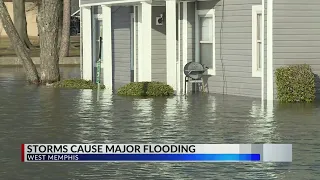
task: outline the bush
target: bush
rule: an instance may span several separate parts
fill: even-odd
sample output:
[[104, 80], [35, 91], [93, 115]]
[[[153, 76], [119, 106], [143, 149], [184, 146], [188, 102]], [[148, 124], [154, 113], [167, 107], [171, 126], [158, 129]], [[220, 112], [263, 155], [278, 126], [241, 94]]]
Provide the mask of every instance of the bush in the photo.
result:
[[276, 70], [275, 75], [276, 75], [277, 95], [279, 101], [284, 102], [310, 102], [314, 101], [315, 97], [315, 77], [309, 65], [303, 64], [305, 65], [293, 65], [286, 67], [282, 67]]
[[[66, 79], [68, 80], [64, 80], [54, 83], [53, 82], [53, 87], [60, 88], [64, 88], [81, 89], [96, 89], [98, 88], [97, 84], [93, 83], [92, 81], [88, 81], [81, 79]], [[104, 85], [100, 85], [100, 88], [103, 89], [106, 87]]]
[[174, 91], [172, 87], [163, 83], [159, 82], [132, 82], [118, 89], [118, 95], [137, 96], [172, 96], [174, 93]]

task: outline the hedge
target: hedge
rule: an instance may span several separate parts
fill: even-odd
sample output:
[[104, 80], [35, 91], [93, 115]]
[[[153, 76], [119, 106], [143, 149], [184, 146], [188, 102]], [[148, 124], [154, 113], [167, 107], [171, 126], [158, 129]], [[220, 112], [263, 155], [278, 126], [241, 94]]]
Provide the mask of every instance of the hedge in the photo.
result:
[[[98, 88], [97, 84], [96, 84], [91, 81], [89, 81], [81, 79], [67, 79], [57, 82], [53, 83], [53, 87], [59, 88], [63, 88], [80, 89], [96, 89]], [[104, 85], [100, 85], [100, 88], [103, 89], [106, 87]]]
[[278, 100], [281, 102], [310, 102], [314, 101], [315, 97], [315, 77], [310, 66], [305, 64], [301, 65], [291, 65], [287, 67], [283, 67], [276, 69], [275, 76], [276, 74], [277, 96]]
[[118, 95], [135, 96], [170, 96], [174, 95], [174, 91], [172, 87], [168, 85], [161, 82], [132, 82], [118, 89]]

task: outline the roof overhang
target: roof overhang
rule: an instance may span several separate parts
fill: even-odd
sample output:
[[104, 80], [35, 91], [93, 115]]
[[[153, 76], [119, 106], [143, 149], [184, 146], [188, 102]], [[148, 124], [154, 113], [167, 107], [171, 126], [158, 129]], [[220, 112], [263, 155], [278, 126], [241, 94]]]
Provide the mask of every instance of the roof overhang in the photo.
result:
[[[164, 2], [169, 0], [107, 0], [103, 2], [100, 1], [102, 0], [92, 0], [83, 4], [80, 0], [79, 5], [79, 7], [86, 7], [97, 6], [104, 5], [111, 6], [113, 5], [122, 6], [120, 5], [125, 6], [136, 5], [142, 2], [148, 2], [153, 4], [162, 3], [166, 3]], [[211, 1], [209, 0], [172, 0], [170, 1], [182, 2], [188, 2], [205, 1]]]
[[99, 2], [93, 2], [91, 3], [81, 4], [81, 0], [79, 6], [82, 7], [98, 6], [103, 5], [126, 5], [137, 4], [141, 2], [152, 2], [152, 0], [113, 0], [115, 1]]

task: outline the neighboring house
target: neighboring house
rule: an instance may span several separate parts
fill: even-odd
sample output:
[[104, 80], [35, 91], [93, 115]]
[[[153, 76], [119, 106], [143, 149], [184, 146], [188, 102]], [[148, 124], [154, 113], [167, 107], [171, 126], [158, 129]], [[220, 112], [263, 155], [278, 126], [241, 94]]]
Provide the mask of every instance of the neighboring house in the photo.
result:
[[[37, 24], [36, 20], [37, 14], [37, 9], [32, 1], [33, 0], [26, 0], [25, 6], [26, 12], [27, 27], [27, 31], [29, 36], [37, 36], [38, 34]], [[13, 21], [13, 7], [12, 0], [4, 0], [5, 4], [10, 15]], [[1, 21], [0, 24], [0, 32], [1, 32], [0, 36], [8, 36], [3, 28]]]
[[[310, 64], [316, 74], [320, 74], [320, 32], [317, 28], [320, 22], [320, 3], [314, 0], [303, 3], [299, 0], [235, 0], [179, 0], [80, 0], [82, 28], [81, 34], [82, 38], [82, 62], [83, 66], [82, 75], [84, 79], [95, 80], [96, 63], [99, 47], [98, 37], [103, 36], [102, 75], [102, 83], [114, 90], [120, 86], [133, 81], [162, 81], [172, 86], [177, 93], [183, 93], [185, 88], [190, 91], [190, 86], [184, 87], [184, 78], [183, 69], [184, 65], [191, 61], [199, 62], [209, 67], [206, 80], [210, 93], [220, 93], [260, 98], [271, 100], [276, 99], [276, 89], [274, 73], [275, 69], [288, 64], [305, 63]], [[160, 17], [164, 17], [164, 24], [157, 23]]]
[[[38, 31], [36, 17], [37, 19], [37, 12], [38, 12], [37, 8], [33, 2], [35, 0], [26, 0], [25, 6], [26, 12], [27, 27], [27, 31], [29, 36], [38, 36]], [[80, 23], [80, 22], [79, 18], [75, 17], [71, 17], [71, 23], [70, 27], [71, 35], [75, 35], [79, 33]], [[12, 0], [4, 0], [5, 4], [12, 19], [13, 21], [13, 5]], [[73, 14], [77, 11], [79, 10], [79, 0], [71, 0], [71, 14]], [[0, 23], [0, 36], [7, 36], [4, 29], [3, 28], [1, 22]]]

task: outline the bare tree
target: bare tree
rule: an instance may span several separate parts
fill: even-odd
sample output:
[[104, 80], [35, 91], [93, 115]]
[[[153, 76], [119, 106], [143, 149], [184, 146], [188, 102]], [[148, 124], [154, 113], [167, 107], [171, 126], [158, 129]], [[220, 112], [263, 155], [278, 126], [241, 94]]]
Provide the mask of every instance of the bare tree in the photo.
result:
[[60, 53], [60, 58], [69, 56], [70, 37], [70, 25], [71, 7], [71, 1], [69, 0], [63, 0], [63, 22], [61, 38]]
[[27, 34], [27, 26], [26, 15], [25, 4], [25, 0], [13, 0], [13, 9], [14, 25], [21, 39], [26, 45], [29, 49], [32, 45]]
[[25, 43], [21, 40], [4, 3], [3, 0], [0, 0], [0, 19], [7, 34], [10, 39], [14, 49], [24, 68], [26, 73], [27, 79], [29, 82], [38, 84], [39, 83], [45, 84], [55, 82], [60, 80], [59, 67], [58, 62], [59, 56], [58, 41], [58, 37], [59, 19], [61, 15], [60, 11], [62, 7], [62, 0], [39, 0], [38, 13], [38, 21], [40, 45], [40, 64], [41, 72], [39, 76], [37, 70], [28, 53]]
[[3, 27], [7, 34], [20, 61], [21, 61], [25, 71], [26, 75], [28, 81], [32, 83], [39, 83], [39, 79], [37, 70], [28, 53], [26, 45], [20, 38], [18, 33], [14, 25], [6, 7], [3, 1], [4, 0], [0, 0], [0, 19], [2, 22]]
[[[58, 30], [58, 50], [60, 53], [61, 41], [62, 36], [63, 22], [63, 6], [61, 6], [61, 8], [59, 10], [59, 15]], [[62, 1], [64, 0], [60, 0]]]
[[[0, 37], [1, 39], [2, 29], [2, 28], [0, 28]], [[0, 19], [0, 27], [2, 27], [2, 24]]]

